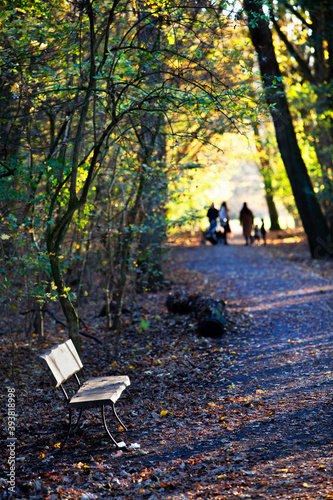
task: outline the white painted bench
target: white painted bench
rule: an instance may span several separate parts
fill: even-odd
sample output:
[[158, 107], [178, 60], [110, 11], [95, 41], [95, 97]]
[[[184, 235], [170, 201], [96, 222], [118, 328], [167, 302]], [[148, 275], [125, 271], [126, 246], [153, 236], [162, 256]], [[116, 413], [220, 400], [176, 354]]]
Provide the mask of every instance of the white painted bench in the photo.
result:
[[[118, 447], [124, 447], [125, 443], [117, 443], [107, 427], [105, 417], [105, 406], [110, 405], [117, 420], [126, 431], [127, 429], [116, 413], [115, 404], [123, 392], [130, 384], [130, 380], [128, 376], [111, 376], [91, 378], [82, 384], [77, 374], [83, 367], [82, 363], [72, 340], [67, 341], [49, 350], [44, 354], [40, 356], [47, 364], [51, 372], [53, 381], [56, 387], [60, 387], [64, 395], [69, 413], [69, 426], [65, 438], [60, 447], [61, 452], [72, 429], [72, 409], [79, 409], [80, 411], [74, 430], [77, 428], [82, 414], [83, 409], [97, 407], [101, 407], [102, 417], [102, 421], [106, 432], [113, 443]], [[74, 396], [69, 398], [63, 384], [73, 375], [78, 385], [78, 390]]]

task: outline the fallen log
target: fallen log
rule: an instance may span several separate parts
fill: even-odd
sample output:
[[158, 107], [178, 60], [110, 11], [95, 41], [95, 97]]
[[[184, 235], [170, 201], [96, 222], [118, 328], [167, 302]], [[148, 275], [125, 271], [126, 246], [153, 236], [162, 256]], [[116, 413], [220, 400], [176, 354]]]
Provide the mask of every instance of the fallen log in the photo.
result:
[[166, 301], [166, 305], [169, 312], [179, 314], [189, 314], [195, 310], [195, 302], [198, 296], [196, 295], [192, 295], [188, 296], [181, 292], [176, 292], [172, 294], [169, 294]]
[[215, 300], [209, 297], [205, 297], [199, 294], [194, 294], [187, 296], [180, 292], [175, 292], [167, 297], [166, 305], [169, 312], [179, 314], [187, 314], [194, 313], [196, 319], [198, 324], [198, 330], [200, 334], [205, 337], [216, 338], [220, 338], [224, 333], [228, 321], [225, 317], [225, 302]]
[[203, 297], [197, 300], [196, 305], [195, 316], [198, 322], [198, 326], [200, 334], [205, 337], [220, 338], [225, 332], [225, 328], [227, 324], [227, 321], [225, 317], [225, 301], [217, 301], [213, 299], [205, 297]]

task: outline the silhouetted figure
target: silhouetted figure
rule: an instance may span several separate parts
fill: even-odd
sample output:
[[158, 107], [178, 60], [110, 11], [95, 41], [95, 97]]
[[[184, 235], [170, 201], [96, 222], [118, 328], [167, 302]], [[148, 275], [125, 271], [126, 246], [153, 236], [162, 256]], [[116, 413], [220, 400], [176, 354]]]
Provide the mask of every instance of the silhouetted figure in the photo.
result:
[[252, 244], [252, 237], [251, 232], [252, 234], [253, 221], [254, 219], [252, 211], [247, 207], [247, 203], [245, 201], [244, 203], [239, 216], [240, 222], [243, 228], [243, 234], [245, 239], [246, 245]]
[[219, 212], [215, 207], [213, 202], [208, 210], [207, 215], [210, 225], [209, 232], [212, 233], [214, 232], [214, 229], [216, 229], [217, 223], [217, 219], [219, 215]]
[[227, 205], [228, 204], [224, 201], [221, 206], [221, 207], [219, 211], [219, 217], [221, 226], [223, 229], [223, 236], [224, 244], [227, 245], [227, 234], [231, 232], [230, 226], [229, 223], [229, 211]]
[[262, 222], [260, 230], [261, 236], [264, 242], [264, 245], [266, 245], [266, 230], [264, 224], [264, 219], [261, 219], [261, 224]]

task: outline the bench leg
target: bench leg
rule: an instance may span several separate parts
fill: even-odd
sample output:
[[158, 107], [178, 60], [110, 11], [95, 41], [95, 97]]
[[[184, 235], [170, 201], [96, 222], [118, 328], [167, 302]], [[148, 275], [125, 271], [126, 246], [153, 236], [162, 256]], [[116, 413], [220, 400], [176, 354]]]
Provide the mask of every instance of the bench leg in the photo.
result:
[[77, 421], [73, 429], [73, 433], [75, 433], [78, 427], [81, 417], [83, 410], [83, 408], [81, 408], [79, 413]]
[[110, 432], [107, 426], [105, 418], [105, 409], [104, 404], [101, 408], [102, 412], [102, 419], [105, 430], [112, 442], [119, 448], [117, 441], [114, 438]]
[[70, 407], [69, 409], [69, 423], [67, 433], [63, 442], [61, 445], [60, 450], [58, 451], [62, 452], [64, 446], [67, 440], [71, 430], [72, 424], [72, 411]]
[[128, 430], [124, 423], [121, 420], [117, 414], [115, 409], [115, 405], [112, 401], [112, 409], [115, 417], [120, 424], [125, 430], [126, 431]]

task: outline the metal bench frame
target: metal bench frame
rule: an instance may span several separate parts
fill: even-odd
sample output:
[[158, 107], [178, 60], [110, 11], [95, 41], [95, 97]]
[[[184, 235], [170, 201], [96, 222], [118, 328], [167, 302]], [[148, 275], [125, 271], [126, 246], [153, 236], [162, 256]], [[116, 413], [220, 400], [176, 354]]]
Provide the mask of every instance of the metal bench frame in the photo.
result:
[[[78, 427], [83, 410], [87, 408], [100, 407], [101, 409], [102, 421], [106, 432], [112, 442], [118, 447], [124, 447], [119, 445], [110, 432], [107, 426], [105, 418], [105, 406], [111, 406], [114, 416], [121, 426], [126, 430], [128, 429], [116, 413], [115, 404], [126, 387], [130, 385], [130, 380], [128, 376], [120, 376], [98, 377], [89, 379], [82, 384], [77, 374], [83, 367], [82, 363], [72, 340], [67, 341], [49, 350], [44, 354], [40, 356], [47, 364], [51, 372], [55, 388], [60, 387], [64, 396], [69, 413], [69, 424], [67, 433], [60, 447], [61, 453], [72, 429], [72, 409], [80, 409], [78, 418], [73, 430], [75, 431]], [[74, 376], [79, 389], [72, 398], [69, 397], [63, 385], [71, 376]]]

